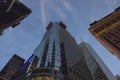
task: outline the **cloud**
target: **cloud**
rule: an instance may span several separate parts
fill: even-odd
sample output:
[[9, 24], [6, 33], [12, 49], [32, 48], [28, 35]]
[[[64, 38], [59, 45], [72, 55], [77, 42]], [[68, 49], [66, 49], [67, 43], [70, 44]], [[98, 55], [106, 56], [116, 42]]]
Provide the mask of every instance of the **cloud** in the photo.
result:
[[60, 0], [61, 2], [69, 12], [73, 12], [73, 10], [74, 10], [72, 5], [68, 2], [66, 1], [68, 0]]
[[46, 19], [45, 10], [45, 0], [40, 0], [40, 7], [42, 19], [43, 25], [47, 24], [46, 23]]
[[63, 12], [60, 8], [56, 8], [56, 11], [59, 17], [65, 20], [67, 19], [66, 14], [65, 16], [65, 12], [64, 14]]

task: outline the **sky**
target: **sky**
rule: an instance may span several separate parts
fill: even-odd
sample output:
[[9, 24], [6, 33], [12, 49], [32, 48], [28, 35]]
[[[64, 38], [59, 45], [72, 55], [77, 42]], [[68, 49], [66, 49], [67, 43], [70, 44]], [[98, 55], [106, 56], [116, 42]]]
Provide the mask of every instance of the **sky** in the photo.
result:
[[4, 66], [14, 54], [16, 54], [25, 59], [28, 59], [31, 55], [40, 42], [46, 30], [46, 27], [50, 21], [61, 21], [65, 23], [67, 27], [67, 32], [68, 30], [73, 37], [74, 37], [78, 44], [82, 41], [80, 40], [82, 40], [88, 43], [94, 48], [97, 53], [101, 58], [114, 75], [119, 74], [120, 74], [120, 60], [119, 60], [104, 48], [89, 32], [88, 29], [90, 26], [89, 24], [95, 21], [95, 20], [99, 20], [101, 19], [112, 12], [117, 8], [120, 6], [120, 0], [19, 0], [32, 10], [32, 12], [27, 18], [22, 21], [21, 20], [21, 24], [14, 28], [9, 28], [6, 30], [5, 30], [3, 35], [1, 36], [0, 37], [0, 52], [1, 50], [0, 57], [0, 71]]

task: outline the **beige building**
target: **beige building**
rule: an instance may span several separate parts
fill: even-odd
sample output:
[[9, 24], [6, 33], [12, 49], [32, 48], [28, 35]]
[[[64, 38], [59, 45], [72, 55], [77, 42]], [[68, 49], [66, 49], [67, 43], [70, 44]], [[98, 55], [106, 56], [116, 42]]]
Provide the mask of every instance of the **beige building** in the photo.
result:
[[118, 57], [116, 58], [119, 58], [120, 60], [120, 7], [116, 9], [115, 10], [115, 11], [101, 19], [102, 20], [96, 21], [90, 24], [89, 32], [90, 30], [90, 32], [102, 45], [114, 55]]

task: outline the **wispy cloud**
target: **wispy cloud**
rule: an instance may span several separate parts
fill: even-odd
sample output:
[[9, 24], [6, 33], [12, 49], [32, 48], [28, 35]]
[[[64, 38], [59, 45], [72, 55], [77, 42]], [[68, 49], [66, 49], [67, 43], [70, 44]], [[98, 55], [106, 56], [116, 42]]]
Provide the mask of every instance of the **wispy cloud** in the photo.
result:
[[45, 0], [40, 0], [40, 6], [42, 19], [43, 25], [47, 24], [46, 23], [46, 19], [45, 10]]
[[66, 0], [60, 0], [61, 2], [69, 12], [73, 12], [73, 10], [74, 10], [72, 5]]
[[65, 16], [65, 12], [64, 14], [63, 12], [60, 8], [56, 8], [57, 13], [59, 17], [65, 20], [67, 19], [66, 14]]
[[[58, 17], [58, 19], [60, 18], [60, 19], [66, 20], [67, 19], [66, 14], [65, 14], [64, 9], [61, 8], [61, 5], [59, 3], [60, 2], [65, 9], [66, 10], [71, 13], [73, 12], [73, 8], [72, 5], [68, 2], [66, 0], [65, 1], [64, 0], [54, 1], [55, 0], [47, 1], [47, 0], [40, 0], [40, 9], [41, 11], [40, 12], [41, 12], [41, 19], [44, 27], [45, 26], [47, 21], [50, 21], [48, 20], [49, 18], [48, 17], [51, 17], [51, 15], [49, 14], [54, 13], [54, 15], [55, 17], [52, 18], [52, 19], [56, 17]], [[58, 15], [58, 16], [55, 16], [55, 15]], [[48, 11], [50, 11], [49, 13]], [[47, 13], [46, 13], [47, 12]], [[52, 16], [53, 16], [53, 15]]]

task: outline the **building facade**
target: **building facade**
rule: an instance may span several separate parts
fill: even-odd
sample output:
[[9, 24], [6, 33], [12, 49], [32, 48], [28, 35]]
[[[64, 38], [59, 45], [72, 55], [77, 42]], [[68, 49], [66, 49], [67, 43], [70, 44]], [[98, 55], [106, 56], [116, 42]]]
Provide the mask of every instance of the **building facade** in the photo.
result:
[[114, 76], [118, 79], [116, 80], [120, 80], [120, 75], [119, 75]]
[[23, 64], [24, 63], [24, 59], [16, 55], [13, 55], [13, 56], [8, 62], [2, 70], [1, 70], [0, 75], [0, 77], [1, 75], [0, 80], [7, 80], [11, 79], [11, 78], [20, 68]]
[[4, 75], [0, 73], [0, 80], [8, 80], [8, 79], [4, 77]]
[[80, 50], [81, 50], [84, 55], [86, 63], [90, 71], [93, 78], [93, 80], [116, 80], [115, 76], [114, 76], [108, 68], [97, 54], [93, 48], [87, 43], [83, 42], [82, 41], [79, 45]]
[[34, 51], [34, 55], [32, 60], [28, 68], [26, 77], [23, 77], [16, 80], [92, 80], [92, 78], [87, 66], [84, 59], [83, 55], [80, 50], [75, 40], [70, 34], [70, 33], [66, 31], [66, 27], [64, 23], [60, 22], [50, 22], [47, 27], [47, 31], [45, 33], [41, 42], [38, 46]]
[[118, 57], [116, 58], [119, 58], [120, 60], [120, 7], [118, 8], [113, 12], [102, 19], [98, 21], [96, 21], [90, 24], [89, 32], [90, 30], [90, 32], [102, 45], [114, 55]]
[[[26, 61], [25, 63], [24, 61], [24, 63], [19, 69], [11, 78], [11, 79], [8, 80], [19, 80], [17, 78], [23, 77], [26, 76], [28, 68], [32, 59], [34, 55], [33, 53]], [[22, 80], [23, 80], [23, 79], [22, 78]]]
[[31, 10], [28, 8], [18, 0], [0, 0], [0, 35], [2, 35], [4, 30], [7, 28], [12, 26], [12, 28], [16, 27], [19, 23], [20, 25], [20, 21], [24, 19], [26, 17], [31, 13]]

